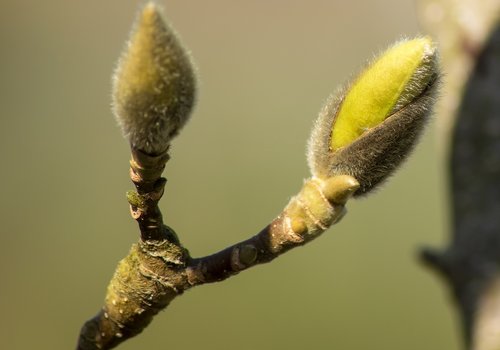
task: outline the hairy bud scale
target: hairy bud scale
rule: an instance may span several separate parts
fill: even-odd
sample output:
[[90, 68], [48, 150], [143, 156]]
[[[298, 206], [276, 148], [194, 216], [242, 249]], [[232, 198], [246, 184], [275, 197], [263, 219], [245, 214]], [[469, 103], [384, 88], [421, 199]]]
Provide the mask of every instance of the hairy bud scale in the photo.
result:
[[188, 119], [195, 101], [195, 77], [191, 61], [189, 56], [180, 43], [172, 29], [166, 24], [157, 6], [153, 3], [148, 3], [140, 14], [127, 46], [120, 59], [113, 80], [113, 110], [126, 138], [130, 141], [132, 147], [151, 155], [156, 155], [166, 151], [171, 140], [179, 131]]
[[439, 78], [436, 49], [428, 37], [399, 42], [390, 48], [373, 62], [348, 86], [343, 88], [329, 98], [314, 126], [308, 148], [308, 161], [313, 175], [322, 179], [343, 174], [355, 177], [361, 185], [355, 195], [367, 193], [391, 174], [409, 154], [429, 116], [434, 102]]

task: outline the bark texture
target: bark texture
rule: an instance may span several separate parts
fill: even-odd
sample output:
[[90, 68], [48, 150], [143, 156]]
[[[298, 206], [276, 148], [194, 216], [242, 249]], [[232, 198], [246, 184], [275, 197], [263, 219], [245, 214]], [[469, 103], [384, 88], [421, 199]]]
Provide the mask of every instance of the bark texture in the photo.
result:
[[210, 256], [193, 259], [179, 241], [174, 231], [163, 223], [160, 211], [157, 204], [162, 195], [166, 180], [160, 176], [168, 157], [167, 153], [157, 156], [150, 156], [138, 150], [133, 150], [130, 175], [138, 191], [128, 193], [132, 217], [138, 221], [142, 239], [133, 245], [128, 255], [120, 262], [108, 287], [104, 305], [97, 315], [85, 323], [81, 330], [77, 348], [81, 350], [110, 349], [141, 332], [151, 321], [156, 314], [167, 306], [174, 298], [193, 286], [220, 281], [258, 264], [267, 263], [294, 247], [300, 246], [317, 237], [329, 227], [341, 219], [345, 213], [345, 203], [359, 187], [359, 183], [350, 176], [342, 175], [326, 179], [313, 178], [306, 180], [300, 192], [292, 198], [280, 215], [256, 235]]

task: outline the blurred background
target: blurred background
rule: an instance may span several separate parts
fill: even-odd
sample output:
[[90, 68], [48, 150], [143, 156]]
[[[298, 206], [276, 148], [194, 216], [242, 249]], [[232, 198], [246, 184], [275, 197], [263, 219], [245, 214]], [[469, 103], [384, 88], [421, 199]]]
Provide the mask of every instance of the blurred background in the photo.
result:
[[[111, 75], [140, 3], [135, 1], [24, 1], [0, 3], [0, 107], [0, 146], [3, 151], [0, 254], [0, 347], [6, 349], [74, 349], [81, 324], [98, 312], [115, 266], [138, 238], [138, 228], [130, 215], [124, 192], [134, 187], [128, 177], [129, 150], [110, 111]], [[161, 205], [166, 223], [175, 229], [193, 256], [208, 255], [257, 232], [276, 216], [309, 175], [305, 159], [305, 145], [314, 119], [327, 96], [361, 67], [365, 61], [397, 39], [420, 34], [414, 0], [348, 1], [235, 1], [225, 0], [199, 1], [161, 0], [168, 18], [194, 56], [199, 72], [199, 101], [191, 120], [174, 143], [165, 176], [169, 179]], [[445, 165], [436, 145], [436, 121], [432, 122], [410, 160], [383, 188], [367, 198], [349, 202], [347, 216], [315, 242], [288, 253], [268, 265], [258, 266], [222, 283], [198, 287], [178, 298], [139, 336], [119, 346], [119, 350], [167, 348], [202, 349], [380, 349], [459, 349], [459, 326], [447, 292], [434, 274], [422, 267], [416, 257], [421, 244], [443, 246], [448, 234]]]

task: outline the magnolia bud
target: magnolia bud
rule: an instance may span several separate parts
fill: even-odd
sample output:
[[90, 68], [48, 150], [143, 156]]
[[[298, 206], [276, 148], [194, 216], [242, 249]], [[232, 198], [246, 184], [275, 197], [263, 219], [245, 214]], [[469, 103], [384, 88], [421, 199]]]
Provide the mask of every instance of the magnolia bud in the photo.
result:
[[408, 155], [422, 130], [434, 104], [439, 77], [436, 49], [429, 37], [398, 42], [366, 67], [351, 84], [329, 98], [314, 126], [308, 147], [308, 161], [312, 174], [319, 178], [328, 178], [335, 175], [343, 174], [352, 176], [359, 181], [360, 186], [355, 195], [367, 193], [392, 173]]
[[160, 154], [166, 150], [172, 139], [186, 122], [189, 116], [195, 101], [195, 78], [191, 61], [189, 56], [183, 48], [172, 29], [167, 26], [157, 6], [149, 2], [144, 8], [138, 18], [128, 44], [119, 61], [113, 80], [113, 106], [114, 112], [126, 138], [130, 141], [132, 147], [151, 155]]

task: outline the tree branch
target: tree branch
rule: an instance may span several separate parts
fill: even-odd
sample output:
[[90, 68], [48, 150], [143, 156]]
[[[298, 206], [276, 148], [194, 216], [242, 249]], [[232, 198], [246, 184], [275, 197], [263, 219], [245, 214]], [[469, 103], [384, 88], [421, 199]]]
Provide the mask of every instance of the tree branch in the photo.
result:
[[485, 327], [491, 329], [498, 327], [498, 322], [491, 315], [491, 311], [480, 305], [498, 305], [491, 301], [500, 298], [494, 294], [500, 292], [495, 281], [500, 277], [500, 158], [500, 26], [496, 27], [478, 58], [476, 65], [467, 85], [456, 123], [452, 144], [450, 170], [452, 202], [453, 206], [453, 233], [449, 247], [442, 252], [429, 249], [424, 250], [422, 254], [423, 261], [440, 273], [451, 288], [462, 315], [466, 349], [496, 350], [500, 348], [500, 332], [492, 333], [495, 339], [481, 339], [486, 333], [479, 328]]
[[168, 160], [166, 156], [151, 157], [141, 152], [133, 151], [133, 158], [131, 162], [131, 178], [139, 192], [128, 194], [132, 216], [138, 221], [141, 232], [141, 241], [133, 245], [129, 255], [120, 262], [108, 287], [104, 306], [99, 313], [82, 327], [78, 344], [78, 350], [103, 349], [110, 349], [127, 339], [140, 333], [151, 321], [154, 315], [167, 306], [174, 298], [193, 286], [220, 281], [258, 264], [269, 262], [292, 248], [303, 245], [317, 237], [331, 225], [339, 221], [345, 213], [345, 203], [359, 187], [358, 182], [350, 176], [341, 175], [324, 180], [313, 178], [306, 181], [298, 195], [292, 198], [282, 213], [259, 233], [253, 237], [207, 257], [192, 259], [179, 242], [174, 232], [162, 223], [161, 213], [157, 205], [163, 191], [163, 187], [166, 181], [158, 176], [162, 161]]
[[195, 98], [195, 78], [189, 57], [154, 3], [148, 3], [140, 14], [128, 46], [122, 56], [114, 77], [113, 97], [115, 114], [132, 148], [130, 176], [137, 190], [127, 194], [132, 216], [139, 224], [141, 239], [118, 265], [108, 287], [103, 309], [83, 325], [78, 344], [78, 350], [109, 349], [141, 332], [158, 312], [166, 307], [174, 298], [193, 286], [220, 281], [258, 264], [267, 263], [291, 249], [313, 240], [343, 217], [347, 200], [352, 196], [366, 195], [387, 178], [406, 158], [415, 144], [432, 110], [439, 78], [436, 48], [429, 36], [398, 42], [377, 58], [350, 84], [329, 99], [316, 122], [309, 142], [308, 159], [313, 177], [305, 181], [299, 193], [292, 198], [279, 216], [255, 236], [212, 255], [193, 260], [172, 229], [164, 225], [158, 203], [163, 194], [166, 181], [161, 175], [168, 158], [168, 147], [189, 117]]
[[292, 199], [282, 213], [260, 232], [251, 238], [234, 245], [212, 255], [192, 260], [187, 269], [190, 284], [195, 285], [221, 281], [241, 271], [253, 266], [269, 262], [291, 249], [303, 245], [317, 237], [330, 226], [338, 222], [344, 215], [346, 211], [344, 205], [353, 193], [358, 189], [359, 185], [355, 179], [349, 176], [342, 175], [323, 182], [317, 179], [311, 179], [306, 181], [300, 193]]

